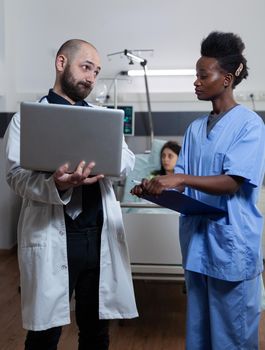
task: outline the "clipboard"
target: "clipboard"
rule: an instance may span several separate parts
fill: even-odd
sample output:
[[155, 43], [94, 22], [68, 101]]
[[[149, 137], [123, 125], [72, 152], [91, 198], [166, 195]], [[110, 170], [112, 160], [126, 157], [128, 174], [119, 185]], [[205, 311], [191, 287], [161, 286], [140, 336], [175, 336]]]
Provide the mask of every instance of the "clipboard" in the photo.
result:
[[186, 215], [206, 215], [211, 214], [220, 215], [224, 215], [227, 213], [223, 209], [212, 206], [200, 201], [190, 197], [176, 190], [172, 189], [168, 189], [163, 191], [160, 195], [156, 196], [152, 195], [146, 195], [148, 194], [142, 196], [143, 199], [147, 200], [159, 205], [173, 210]]

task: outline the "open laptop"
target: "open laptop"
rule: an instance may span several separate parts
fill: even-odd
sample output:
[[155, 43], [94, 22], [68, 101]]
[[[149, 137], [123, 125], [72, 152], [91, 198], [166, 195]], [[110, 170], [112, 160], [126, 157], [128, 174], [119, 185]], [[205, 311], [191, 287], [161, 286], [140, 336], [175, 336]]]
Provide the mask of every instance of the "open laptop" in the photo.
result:
[[60, 166], [67, 162], [70, 164], [70, 171], [74, 170], [80, 161], [84, 160], [86, 163], [93, 161], [97, 164], [92, 171], [92, 175], [99, 174], [116, 177], [120, 175], [122, 147], [124, 113], [122, 110], [102, 108], [94, 108], [64, 105], [50, 104], [45, 104], [30, 102], [21, 102], [21, 129], [20, 152], [20, 163], [23, 168], [40, 171], [54, 172]]

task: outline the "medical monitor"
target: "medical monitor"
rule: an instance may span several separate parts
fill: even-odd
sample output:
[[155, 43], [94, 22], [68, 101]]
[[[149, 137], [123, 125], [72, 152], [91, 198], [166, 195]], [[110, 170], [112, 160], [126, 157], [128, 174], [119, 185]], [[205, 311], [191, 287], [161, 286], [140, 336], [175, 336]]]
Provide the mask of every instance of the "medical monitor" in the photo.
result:
[[[124, 118], [123, 131], [125, 136], [134, 136], [134, 122], [135, 120], [133, 106], [118, 106], [117, 109], [120, 109], [124, 111]], [[114, 106], [106, 106], [109, 108], [114, 108]]]

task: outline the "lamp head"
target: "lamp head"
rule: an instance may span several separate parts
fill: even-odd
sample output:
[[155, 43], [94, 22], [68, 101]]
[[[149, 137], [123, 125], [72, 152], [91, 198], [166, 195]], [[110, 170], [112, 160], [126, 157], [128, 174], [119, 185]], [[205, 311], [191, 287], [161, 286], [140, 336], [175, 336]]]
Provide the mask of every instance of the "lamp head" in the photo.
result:
[[134, 62], [140, 63], [141, 64], [145, 62], [146, 62], [145, 65], [148, 62], [143, 58], [139, 56], [135, 55], [130, 51], [126, 49], [124, 50], [124, 54], [129, 60], [129, 64], [134, 64]]

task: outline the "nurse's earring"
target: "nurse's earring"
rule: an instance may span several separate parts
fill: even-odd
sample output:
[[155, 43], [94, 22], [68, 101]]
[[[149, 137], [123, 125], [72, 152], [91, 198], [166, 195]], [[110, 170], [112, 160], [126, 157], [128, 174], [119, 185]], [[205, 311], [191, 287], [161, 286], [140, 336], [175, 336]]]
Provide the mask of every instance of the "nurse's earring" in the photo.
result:
[[243, 69], [244, 67], [243, 63], [240, 63], [238, 67], [235, 72], [235, 76], [238, 77]]

